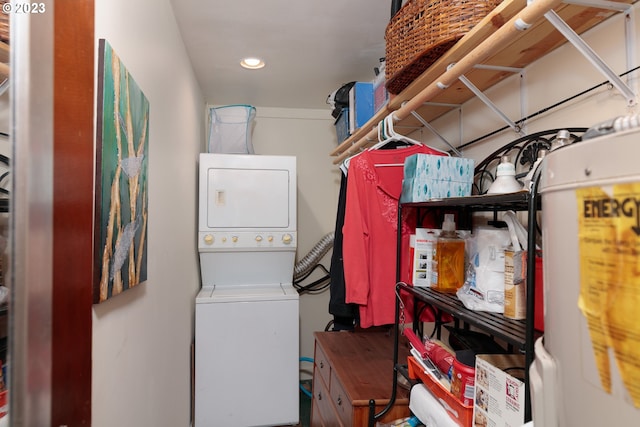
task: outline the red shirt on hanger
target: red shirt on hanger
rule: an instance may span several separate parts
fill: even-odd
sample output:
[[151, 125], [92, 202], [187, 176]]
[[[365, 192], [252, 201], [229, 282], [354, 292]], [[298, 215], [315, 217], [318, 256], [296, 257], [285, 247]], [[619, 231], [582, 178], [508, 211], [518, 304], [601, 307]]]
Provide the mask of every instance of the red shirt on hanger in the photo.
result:
[[[397, 149], [364, 151], [350, 160], [347, 183], [347, 193], [343, 231], [343, 250], [346, 302], [359, 304], [360, 324], [362, 328], [391, 324], [395, 322], [395, 300], [398, 203], [402, 189], [404, 158], [417, 153], [440, 155], [444, 154], [425, 145], [415, 145]], [[408, 248], [409, 236], [413, 230], [409, 218], [416, 214], [410, 208], [403, 211], [402, 232], [402, 248]], [[407, 271], [404, 264], [408, 257], [403, 257], [402, 273]]]

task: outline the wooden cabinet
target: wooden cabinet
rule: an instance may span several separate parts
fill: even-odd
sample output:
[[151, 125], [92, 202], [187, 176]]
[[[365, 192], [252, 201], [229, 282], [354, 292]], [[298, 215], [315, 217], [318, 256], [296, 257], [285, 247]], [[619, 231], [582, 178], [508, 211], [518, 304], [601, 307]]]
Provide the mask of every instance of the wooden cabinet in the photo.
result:
[[[376, 413], [382, 410], [390, 401], [392, 380], [395, 373], [394, 366], [394, 340], [391, 332], [315, 332], [315, 345], [311, 426], [316, 427], [334, 427], [367, 426], [369, 417], [369, 400], [375, 399]], [[409, 416], [408, 400], [408, 390], [398, 385], [395, 404], [380, 421], [389, 421]], [[405, 341], [399, 345], [399, 358], [405, 361], [408, 354], [408, 347]]]

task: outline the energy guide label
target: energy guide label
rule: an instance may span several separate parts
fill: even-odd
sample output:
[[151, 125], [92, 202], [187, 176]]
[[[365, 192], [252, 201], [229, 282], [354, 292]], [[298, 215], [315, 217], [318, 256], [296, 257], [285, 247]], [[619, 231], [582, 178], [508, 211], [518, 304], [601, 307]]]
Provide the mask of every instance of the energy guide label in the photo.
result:
[[621, 379], [628, 398], [635, 407], [640, 408], [640, 322], [635, 322], [637, 307], [640, 307], [640, 182], [602, 187], [590, 187], [576, 190], [580, 270], [580, 289], [578, 306], [585, 319], [601, 386], [607, 393], [612, 393], [612, 380], [613, 370], [617, 370], [616, 377]]

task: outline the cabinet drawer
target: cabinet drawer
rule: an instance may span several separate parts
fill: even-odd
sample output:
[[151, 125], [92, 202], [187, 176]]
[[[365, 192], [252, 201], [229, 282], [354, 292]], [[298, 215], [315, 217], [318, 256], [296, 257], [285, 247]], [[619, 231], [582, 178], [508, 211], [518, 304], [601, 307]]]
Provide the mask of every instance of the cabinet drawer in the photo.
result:
[[331, 368], [326, 355], [325, 354], [320, 345], [316, 344], [315, 347], [315, 353], [314, 360], [315, 370], [320, 376], [325, 383], [326, 387], [330, 387], [330, 380]]
[[310, 427], [327, 427], [327, 425], [322, 418], [318, 404], [318, 403], [315, 397], [312, 401], [311, 415], [310, 420]]
[[353, 408], [349, 397], [346, 393], [340, 382], [333, 371], [331, 373], [331, 382], [330, 389], [331, 399], [341, 420], [344, 425], [348, 426], [352, 426]]
[[328, 427], [343, 427], [344, 425], [340, 420], [332, 401], [331, 396], [324, 383], [321, 379], [314, 375], [313, 388], [313, 402], [311, 418], [311, 427], [317, 427], [321, 426]]

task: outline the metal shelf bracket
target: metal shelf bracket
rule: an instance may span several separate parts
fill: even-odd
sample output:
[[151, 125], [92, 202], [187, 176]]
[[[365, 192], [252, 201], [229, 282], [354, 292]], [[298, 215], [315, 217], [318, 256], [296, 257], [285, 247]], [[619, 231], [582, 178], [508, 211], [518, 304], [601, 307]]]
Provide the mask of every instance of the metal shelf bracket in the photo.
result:
[[[513, 129], [517, 134], [524, 135], [521, 126], [513, 121], [505, 114], [478, 88], [464, 75], [460, 75], [458, 78], [467, 88], [473, 92], [475, 96], [479, 99]], [[523, 70], [519, 68], [484, 65], [477, 65], [473, 68], [498, 70], [519, 73], [522, 78], [523, 76]], [[450, 64], [449, 68], [453, 66], [455, 64]]]
[[[605, 76], [613, 86], [617, 88], [626, 99], [628, 106], [633, 106], [637, 104], [637, 96], [618, 75], [611, 70], [611, 69], [583, 39], [570, 27], [565, 22], [554, 10], [549, 10], [544, 16], [583, 56], [591, 62], [593, 66]], [[599, 0], [590, 0], [588, 1], [566, 1], [566, 3], [581, 4], [620, 11], [624, 11], [628, 14], [627, 10], [630, 6], [623, 2], [625, 9], [620, 8], [621, 3]], [[627, 46], [635, 40], [631, 35], [627, 24], [626, 37]]]
[[458, 157], [463, 157], [462, 153], [450, 143], [449, 143], [447, 139], [442, 136], [436, 129], [421, 116], [415, 111], [411, 111], [411, 113], [423, 126], [429, 130], [439, 139], [450, 148]]

